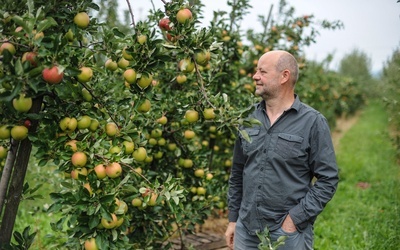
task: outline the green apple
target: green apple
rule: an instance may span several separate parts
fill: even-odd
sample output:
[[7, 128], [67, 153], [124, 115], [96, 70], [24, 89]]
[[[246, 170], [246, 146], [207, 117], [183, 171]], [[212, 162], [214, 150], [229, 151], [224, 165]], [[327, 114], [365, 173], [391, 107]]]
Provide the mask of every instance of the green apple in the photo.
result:
[[193, 71], [195, 67], [195, 65], [191, 59], [189, 58], [185, 58], [187, 59], [182, 59], [179, 63], [179, 67], [181, 71], [185, 73], [189, 73]]
[[137, 42], [138, 40], [139, 44], [144, 45], [142, 44], [146, 43], [147, 39], [147, 36], [142, 34], [137, 37]]
[[189, 123], [193, 123], [198, 121], [199, 119], [199, 113], [197, 111], [193, 110], [187, 110], [185, 114], [185, 118]]
[[203, 115], [206, 120], [211, 120], [215, 118], [216, 116], [214, 112], [214, 109], [212, 108], [205, 108], [203, 111]]
[[194, 173], [195, 176], [200, 178], [204, 177], [205, 173], [204, 169], [196, 169]]
[[99, 121], [95, 119], [92, 119], [90, 124], [89, 129], [91, 132], [95, 132], [99, 126]]
[[0, 146], [0, 160], [3, 159], [5, 159], [6, 158], [8, 153], [8, 149], [3, 146]]
[[105, 131], [108, 136], [112, 137], [116, 135], [117, 135], [118, 131], [118, 129], [117, 125], [113, 122], [108, 122], [105, 126]]
[[25, 128], [27, 127], [20, 125], [16, 125], [18, 126], [14, 126], [11, 130], [11, 134], [10, 132], [12, 138], [17, 141], [20, 141], [24, 139], [28, 136], [28, 128]]
[[132, 202], [131, 202], [134, 207], [141, 207], [143, 202], [142, 201], [140, 198], [136, 198], [132, 199]]
[[28, 97], [23, 93], [22, 93], [16, 98], [14, 98], [12, 102], [14, 109], [18, 111], [19, 112], [23, 112], [21, 113], [27, 112], [31, 109], [32, 105], [32, 98]]
[[111, 220], [105, 219], [107, 218], [102, 218], [101, 220], [101, 224], [104, 228], [109, 229], [115, 228], [117, 223], [117, 217], [113, 212], [111, 215], [112, 219]]
[[143, 73], [137, 82], [137, 85], [142, 89], [146, 89], [152, 82], [153, 78], [152, 75], [145, 75]]
[[83, 99], [88, 102], [89, 102], [93, 100], [93, 98], [91, 94], [86, 88], [82, 88], [81, 92], [82, 92]]
[[126, 69], [124, 73], [123, 74], [125, 81], [131, 84], [136, 82], [136, 77], [137, 75], [135, 70], [131, 68], [130, 69]]
[[146, 113], [150, 110], [151, 106], [151, 104], [150, 100], [146, 99], [138, 106], [137, 110], [141, 113]]
[[92, 118], [87, 115], [85, 115], [81, 117], [78, 120], [77, 125], [78, 129], [85, 129], [90, 127], [91, 122]]
[[99, 249], [96, 243], [95, 238], [90, 238], [86, 240], [84, 244], [84, 246], [85, 250], [99, 250]]
[[124, 149], [124, 153], [127, 154], [132, 154], [134, 150], [135, 146], [134, 142], [130, 141], [124, 141], [123, 143]]
[[139, 162], [143, 162], [146, 159], [147, 153], [146, 149], [143, 147], [139, 147], [139, 148], [135, 150], [132, 154], [133, 158], [137, 161]]
[[113, 61], [112, 59], [108, 59], [105, 63], [105, 68], [111, 71], [114, 71], [118, 69], [118, 66], [117, 62]]
[[76, 118], [65, 117], [60, 121], [59, 125], [62, 131], [69, 132], [70, 132], [74, 131], [77, 127], [77, 122]]
[[0, 127], [0, 139], [9, 139], [11, 135], [11, 132], [7, 125], [3, 125], [1, 126]]

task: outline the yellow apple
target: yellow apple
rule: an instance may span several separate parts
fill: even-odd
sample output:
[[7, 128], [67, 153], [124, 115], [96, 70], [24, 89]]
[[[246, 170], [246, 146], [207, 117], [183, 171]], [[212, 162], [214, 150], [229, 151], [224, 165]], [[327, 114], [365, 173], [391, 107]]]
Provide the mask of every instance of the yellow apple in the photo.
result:
[[146, 99], [138, 106], [137, 110], [141, 113], [146, 113], [150, 110], [151, 106], [151, 104], [150, 100]]
[[187, 110], [185, 114], [185, 118], [189, 123], [193, 123], [198, 121], [199, 117], [199, 113], [197, 111], [193, 110]]
[[183, 167], [185, 168], [189, 168], [193, 167], [193, 161], [190, 159], [184, 159], [183, 163]]
[[126, 69], [129, 65], [129, 61], [122, 57], [118, 60], [117, 64], [118, 66], [118, 67], [122, 69]]
[[76, 118], [65, 117], [60, 121], [59, 125], [62, 131], [69, 132], [70, 132], [74, 131], [77, 127], [77, 122]]
[[84, 244], [84, 246], [85, 250], [99, 250], [99, 249], [96, 243], [95, 238], [90, 238], [86, 240]]
[[85, 129], [90, 127], [91, 122], [92, 118], [87, 115], [84, 115], [78, 119], [77, 125], [78, 129]]
[[146, 149], [143, 147], [139, 147], [139, 148], [135, 150], [132, 154], [133, 158], [137, 161], [139, 162], [143, 162], [146, 159], [147, 153]]
[[206, 193], [206, 189], [203, 187], [198, 187], [197, 190], [197, 194], [200, 195], [205, 195]]
[[93, 76], [93, 72], [91, 68], [90, 67], [86, 67], [84, 66], [80, 68], [81, 73], [77, 76], [79, 82], [84, 83], [90, 81]]
[[9, 139], [11, 135], [11, 132], [7, 125], [3, 125], [1, 126], [0, 127], [0, 139]]
[[142, 200], [139, 198], [135, 198], [131, 200], [133, 201], [131, 202], [134, 207], [141, 207], [142, 205]]
[[139, 41], [139, 44], [143, 45], [147, 40], [147, 36], [142, 34], [143, 35], [139, 35], [137, 38], [138, 43]]
[[205, 108], [203, 111], [203, 115], [206, 120], [211, 120], [215, 118], [216, 116], [214, 112], [214, 109], [212, 108]]
[[137, 82], [137, 85], [142, 89], [146, 89], [151, 83], [153, 79], [152, 75], [145, 75], [143, 73]]
[[195, 65], [191, 59], [189, 58], [185, 58], [187, 59], [182, 59], [179, 63], [179, 67], [181, 71], [185, 73], [189, 73], [193, 71], [195, 67]]
[[116, 135], [117, 135], [118, 131], [118, 129], [117, 125], [113, 122], [108, 122], [105, 126], [105, 131], [108, 136], [112, 137]]
[[192, 19], [192, 13], [189, 9], [185, 8], [180, 10], [177, 12], [176, 18], [179, 23], [183, 24], [187, 21], [191, 19]]
[[196, 177], [200, 177], [200, 178], [204, 177], [205, 173], [206, 172], [202, 169], [196, 169], [194, 173], [194, 174]]
[[164, 115], [162, 116], [156, 120], [157, 123], [163, 125], [165, 125], [168, 121], [167, 117]]
[[73, 20], [76, 25], [80, 28], [84, 28], [88, 27], [90, 20], [90, 19], [87, 13], [85, 12], [81, 12], [77, 14], [76, 14]]
[[187, 80], [187, 76], [182, 74], [181, 74], [177, 76], [176, 79], [177, 83], [182, 84], [186, 82]]
[[111, 71], [114, 71], [118, 69], [118, 66], [117, 62], [113, 61], [112, 59], [108, 59], [105, 63], [105, 68]]
[[94, 170], [98, 179], [103, 179], [107, 176], [106, 171], [106, 166], [105, 168], [104, 164], [99, 164], [94, 167]]
[[88, 170], [84, 167], [82, 168], [78, 168], [71, 171], [70, 175], [72, 179], [76, 179], [77, 180], [79, 176], [80, 175], [87, 176], [88, 172]]
[[134, 142], [128, 141], [124, 141], [123, 143], [124, 149], [124, 153], [127, 154], [132, 154], [134, 150], [135, 146]]
[[112, 162], [106, 166], [106, 172], [107, 176], [111, 178], [115, 178], [121, 176], [122, 172], [122, 168], [120, 164], [116, 162]]
[[137, 75], [135, 70], [131, 68], [130, 69], [126, 69], [124, 73], [123, 74], [125, 81], [131, 84], [136, 82], [136, 77]]
[[65, 147], [68, 148], [69, 148], [74, 152], [76, 152], [78, 148], [77, 147], [77, 140], [73, 139], [74, 140], [71, 140], [65, 143]]
[[32, 105], [32, 98], [28, 97], [23, 93], [21, 93], [18, 97], [14, 98], [12, 102], [14, 109], [18, 111], [19, 112], [27, 112], [31, 109]]
[[85, 166], [87, 162], [87, 157], [85, 153], [80, 151], [73, 153], [72, 157], [71, 158], [71, 162], [74, 167], [81, 168]]
[[187, 129], [189, 130], [185, 130], [184, 132], [184, 136], [185, 138], [191, 140], [189, 139], [193, 139], [196, 135], [194, 131]]
[[109, 229], [115, 228], [117, 224], [118, 219], [116, 215], [113, 212], [111, 215], [112, 219], [111, 220], [105, 219], [107, 218], [102, 218], [101, 220], [101, 224], [104, 228]]

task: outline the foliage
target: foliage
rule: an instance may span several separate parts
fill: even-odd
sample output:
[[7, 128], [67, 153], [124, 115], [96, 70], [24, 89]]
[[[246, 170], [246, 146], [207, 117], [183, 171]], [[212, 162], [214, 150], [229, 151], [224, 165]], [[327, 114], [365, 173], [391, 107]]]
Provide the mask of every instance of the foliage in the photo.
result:
[[[298, 57], [304, 71], [298, 94], [322, 112], [333, 116], [353, 112], [362, 99], [354, 84], [307, 62], [301, 52], [303, 47], [315, 42], [318, 27], [335, 29], [341, 27], [340, 22], [315, 22], [313, 16], [294, 17], [294, 11], [282, 0], [277, 17], [259, 18], [266, 28], [263, 33], [247, 31], [247, 46], [239, 28], [239, 22], [251, 7], [248, 0], [227, 1], [233, 12], [218, 12], [209, 27], [199, 27], [203, 5], [180, 0], [166, 3], [164, 10], [151, 10], [147, 20], [136, 22], [132, 17], [132, 26], [129, 31], [121, 26], [113, 16], [107, 24], [99, 4], [90, 0], [58, 1], [31, 0], [17, 2], [7, 0], [0, 12], [0, 43], [12, 43], [16, 48], [16, 52], [3, 50], [0, 67], [0, 103], [1, 127], [10, 129], [17, 125], [30, 126], [30, 121], [39, 123], [38, 130], [29, 132], [28, 139], [33, 143], [38, 167], [57, 166], [56, 175], [64, 176], [60, 189], [50, 194], [53, 202], [47, 212], [59, 215], [52, 225], [54, 231], [68, 235], [66, 242], [60, 242], [58, 247], [65, 249], [79, 249], [88, 240], [94, 238], [100, 249], [169, 248], [168, 238], [194, 232], [196, 224], [200, 224], [216, 209], [225, 209], [225, 197], [233, 144], [238, 126], [255, 122], [245, 120], [252, 104], [259, 100], [253, 96], [254, 84], [251, 77], [260, 54], [273, 49], [287, 49]], [[39, 101], [40, 113], [18, 112], [11, 102], [21, 94], [31, 98], [35, 104]], [[64, 77], [59, 84], [47, 83], [43, 76], [43, 70], [56, 65]], [[91, 14], [89, 25], [85, 28], [72, 21], [79, 12], [100, 12], [99, 18]], [[194, 16], [184, 22], [176, 15], [182, 8], [189, 8]], [[83, 67], [90, 68], [94, 74], [86, 80], [82, 80]], [[160, 30], [159, 21], [168, 16], [170, 28]], [[106, 177], [101, 177], [96, 170], [99, 165], [110, 170]], [[35, 52], [35, 62], [23, 59], [25, 52]], [[87, 156], [85, 163], [75, 163], [77, 153]], [[115, 70], [105, 65], [108, 59], [119, 64]], [[111, 173], [111, 166], [120, 165], [121, 171]], [[0, 144], [10, 148], [9, 136]], [[189, 118], [188, 111], [197, 113], [198, 119]], [[114, 127], [115, 133], [110, 132], [109, 126]], [[127, 146], [133, 142], [134, 151]], [[27, 194], [35, 190], [26, 189]], [[133, 70], [137, 73], [129, 77]]]
[[400, 158], [400, 137], [399, 133], [400, 123], [400, 73], [400, 50], [398, 49], [393, 52], [391, 58], [387, 62], [383, 70], [382, 77], [382, 88], [379, 90], [382, 91], [382, 98], [389, 111], [389, 119], [392, 126], [393, 135], [395, 144], [397, 147], [397, 153]]
[[278, 238], [276, 242], [272, 242], [270, 238], [269, 231], [267, 227], [266, 227], [263, 232], [257, 232], [257, 235], [260, 240], [261, 243], [258, 245], [258, 249], [263, 250], [274, 250], [279, 248], [277, 247], [284, 245], [286, 240], [287, 236], [282, 236]]

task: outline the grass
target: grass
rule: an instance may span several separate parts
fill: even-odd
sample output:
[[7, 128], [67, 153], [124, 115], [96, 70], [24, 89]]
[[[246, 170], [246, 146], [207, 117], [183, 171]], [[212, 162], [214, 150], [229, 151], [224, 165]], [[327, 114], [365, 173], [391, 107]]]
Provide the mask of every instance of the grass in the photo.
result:
[[338, 164], [340, 171], [340, 180], [338, 189], [334, 197], [317, 220], [315, 227], [315, 250], [334, 249], [371, 249], [376, 250], [383, 249], [387, 250], [400, 248], [400, 212], [399, 208], [400, 188], [400, 168], [397, 163], [395, 148], [392, 144], [388, 130], [388, 118], [382, 104], [378, 102], [371, 102], [363, 112], [357, 124], [352, 127], [340, 141], [337, 153]]

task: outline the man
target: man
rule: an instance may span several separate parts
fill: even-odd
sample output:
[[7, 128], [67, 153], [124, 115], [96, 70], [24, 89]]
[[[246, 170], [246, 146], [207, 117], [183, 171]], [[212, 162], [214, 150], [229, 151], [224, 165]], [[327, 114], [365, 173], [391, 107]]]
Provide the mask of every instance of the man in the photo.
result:
[[276, 241], [281, 235], [286, 235], [285, 244], [278, 250], [300, 250], [313, 248], [313, 224], [317, 216], [334, 195], [338, 182], [338, 172], [335, 155], [328, 125], [324, 116], [312, 108], [302, 103], [294, 92], [294, 88], [298, 78], [298, 64], [294, 57], [286, 51], [272, 51], [266, 53], [259, 59], [256, 72], [253, 78], [257, 84], [255, 94], [262, 97], [262, 101], [256, 105], [251, 117], [258, 119], [263, 124], [244, 128], [251, 140], [246, 140], [245, 136], [239, 135], [235, 143], [231, 176], [230, 175], [228, 196], [229, 224], [225, 234], [228, 247], [243, 250], [258, 249], [259, 239], [255, 232], [262, 232], [267, 226], [272, 241]]

